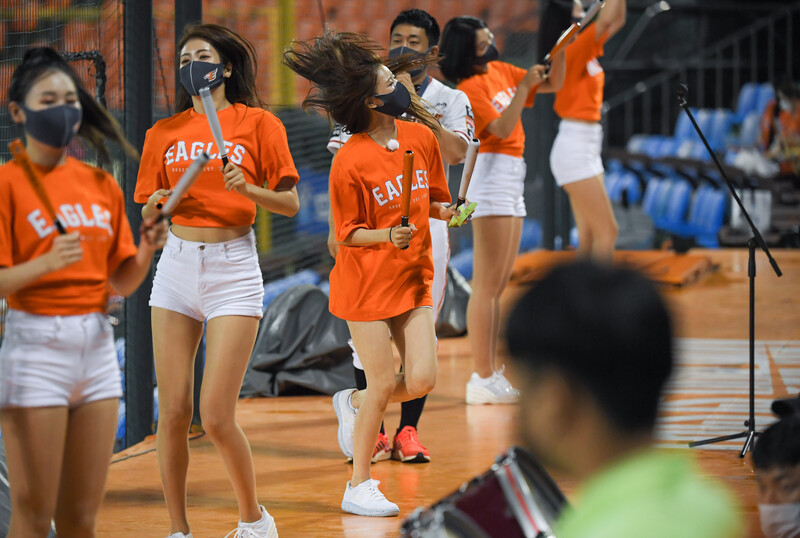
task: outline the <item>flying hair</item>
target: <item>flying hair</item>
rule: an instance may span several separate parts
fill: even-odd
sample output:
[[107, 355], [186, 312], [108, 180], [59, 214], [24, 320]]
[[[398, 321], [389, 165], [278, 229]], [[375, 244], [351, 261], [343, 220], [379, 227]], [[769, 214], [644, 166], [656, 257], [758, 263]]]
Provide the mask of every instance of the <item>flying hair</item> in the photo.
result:
[[[378, 69], [383, 64], [395, 74], [436, 62], [435, 56], [419, 57], [413, 54], [405, 55], [390, 59], [381, 57], [378, 53], [382, 48], [368, 37], [356, 33], [326, 31], [323, 35], [309, 41], [293, 41], [284, 53], [282, 62], [296, 73], [312, 83], [312, 87], [302, 104], [304, 109], [314, 108], [325, 111], [337, 122], [346, 127], [353, 134], [367, 131], [371, 123], [371, 110], [365, 102], [375, 94]], [[427, 111], [419, 97], [412, 91], [408, 114], [438, 133], [440, 129], [438, 121]]]

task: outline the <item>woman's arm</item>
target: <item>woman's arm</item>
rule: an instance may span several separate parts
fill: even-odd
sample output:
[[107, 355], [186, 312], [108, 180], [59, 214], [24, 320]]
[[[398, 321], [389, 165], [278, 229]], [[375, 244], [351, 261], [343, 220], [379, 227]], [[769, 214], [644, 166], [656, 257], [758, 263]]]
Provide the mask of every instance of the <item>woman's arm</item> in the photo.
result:
[[626, 0], [606, 0], [604, 5], [597, 17], [596, 25], [596, 35], [595, 39], [599, 39], [603, 34], [607, 33], [607, 39], [609, 39], [619, 31], [625, 25], [627, 8], [626, 4]]
[[352, 231], [342, 243], [344, 246], [368, 246], [385, 242], [391, 242], [396, 248], [402, 248], [408, 245], [412, 235], [412, 232], [418, 230], [413, 223], [408, 227], [404, 227], [400, 225], [388, 228], [369, 230], [371, 229], [358, 228]]
[[136, 255], [125, 259], [110, 276], [109, 280], [116, 292], [123, 296], [127, 297], [137, 289], [149, 272], [153, 255], [156, 250], [162, 247], [166, 241], [168, 226], [165, 219], [156, 224], [152, 220], [142, 221], [140, 228], [140, 243]]
[[79, 234], [75, 232], [64, 235], [60, 235], [54, 238], [52, 248], [46, 253], [26, 262], [10, 267], [0, 269], [0, 297], [5, 297], [23, 288], [50, 273], [64, 268], [81, 260], [83, 252]]
[[[276, 191], [267, 189], [247, 182], [241, 169], [234, 164], [229, 162], [224, 171], [225, 187], [227, 191], [234, 191], [253, 201], [259, 206], [271, 212], [290, 217], [294, 216], [299, 209], [299, 199], [296, 188], [293, 186], [287, 190]], [[294, 184], [294, 178], [282, 177], [277, 186]]]
[[523, 79], [518, 85], [517, 90], [508, 107], [501, 113], [500, 117], [495, 119], [487, 125], [485, 129], [495, 136], [504, 139], [509, 137], [520, 120], [523, 109], [528, 98], [528, 94], [535, 85], [543, 83], [546, 79], [544, 65], [537, 64], [529, 69]]
[[554, 93], [558, 91], [562, 88], [564, 83], [566, 70], [565, 59], [565, 53], [562, 49], [553, 59], [551, 65], [551, 69], [548, 78], [540, 86], [537, 91], [540, 93]]

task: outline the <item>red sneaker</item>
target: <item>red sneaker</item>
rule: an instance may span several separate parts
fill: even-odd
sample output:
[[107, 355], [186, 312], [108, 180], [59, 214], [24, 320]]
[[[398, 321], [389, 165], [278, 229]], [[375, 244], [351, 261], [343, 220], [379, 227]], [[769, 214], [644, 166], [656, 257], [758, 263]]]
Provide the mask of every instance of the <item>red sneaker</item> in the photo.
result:
[[430, 461], [430, 456], [428, 450], [419, 442], [417, 430], [412, 426], [405, 426], [400, 432], [395, 435], [393, 443], [392, 458], [400, 461], [404, 463], [426, 463]]
[[[387, 460], [392, 456], [392, 450], [390, 446], [388, 437], [385, 433], [379, 432], [371, 462], [374, 463]], [[352, 463], [353, 459], [351, 457], [347, 459], [348, 463]]]

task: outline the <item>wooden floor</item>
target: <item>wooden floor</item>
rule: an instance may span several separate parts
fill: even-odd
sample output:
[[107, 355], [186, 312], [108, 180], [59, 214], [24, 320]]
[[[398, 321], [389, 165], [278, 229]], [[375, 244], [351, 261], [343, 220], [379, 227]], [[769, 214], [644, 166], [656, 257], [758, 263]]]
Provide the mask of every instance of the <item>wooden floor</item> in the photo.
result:
[[[463, 389], [470, 374], [470, 350], [467, 338], [441, 340], [438, 384], [429, 399], [419, 427], [421, 439], [431, 452], [433, 461], [425, 465], [409, 465], [390, 461], [373, 465], [373, 477], [381, 481], [382, 492], [400, 507], [400, 518], [367, 518], [343, 514], [339, 507], [350, 469], [339, 450], [336, 438], [337, 423], [329, 397], [293, 397], [241, 401], [237, 416], [251, 443], [256, 466], [259, 497], [276, 519], [281, 537], [369, 537], [396, 536], [401, 523], [417, 506], [428, 505], [457, 488], [460, 483], [487, 470], [497, 455], [515, 442], [515, 406], [465, 406]], [[688, 440], [741, 431], [747, 403], [747, 251], [708, 251], [719, 270], [685, 289], [666, 291], [677, 317], [683, 365], [670, 387], [659, 426], [659, 440], [668, 451]], [[768, 406], [773, 398], [800, 391], [800, 251], [775, 251], [785, 277], [777, 279], [759, 252], [756, 291], [756, 337], [758, 341], [758, 428], [770, 421]], [[115, 457], [139, 455], [112, 464], [98, 526], [100, 536], [131, 537], [166, 537], [169, 524], [160, 488], [153, 441], [149, 439]], [[192, 441], [189, 477], [189, 515], [195, 538], [222, 537], [236, 526], [237, 510], [232, 491], [214, 447], [205, 437]], [[750, 463], [737, 459], [738, 442], [693, 450], [706, 471], [725, 483], [737, 495], [748, 525], [744, 535], [757, 536], [756, 487]], [[392, 406], [387, 416], [387, 430], [395, 431], [400, 406]], [[554, 477], [568, 496], [575, 492], [575, 483], [564, 477]], [[504, 299], [508, 306], [520, 292], [520, 288], [510, 286]]]

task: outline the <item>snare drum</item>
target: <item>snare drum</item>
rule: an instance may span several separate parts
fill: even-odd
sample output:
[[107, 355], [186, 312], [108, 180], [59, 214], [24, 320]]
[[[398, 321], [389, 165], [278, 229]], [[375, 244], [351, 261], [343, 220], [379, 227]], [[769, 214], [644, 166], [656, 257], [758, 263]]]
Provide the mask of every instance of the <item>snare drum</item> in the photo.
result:
[[418, 509], [403, 523], [403, 535], [415, 538], [434, 538], [447, 537], [470, 538], [496, 537], [501, 538], [554, 538], [553, 524], [567, 503], [563, 494], [544, 468], [530, 455], [518, 447], [512, 447], [509, 451], [499, 457], [489, 471], [462, 485], [457, 491], [441, 500], [426, 510]]

